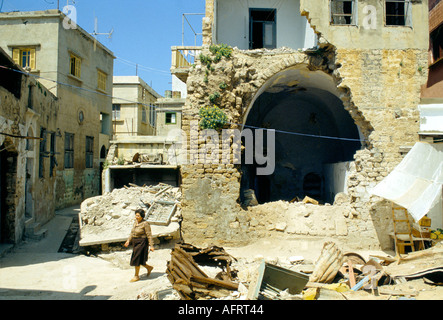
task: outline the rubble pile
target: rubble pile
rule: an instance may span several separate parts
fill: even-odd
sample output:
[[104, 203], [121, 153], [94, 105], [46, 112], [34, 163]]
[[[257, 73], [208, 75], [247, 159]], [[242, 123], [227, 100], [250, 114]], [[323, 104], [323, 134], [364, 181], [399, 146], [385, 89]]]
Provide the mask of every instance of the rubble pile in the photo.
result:
[[438, 294], [437, 288], [443, 284], [443, 243], [438, 243], [432, 248], [395, 257], [371, 255], [367, 261], [360, 254], [353, 252], [344, 253], [334, 242], [327, 241], [324, 245], [316, 262], [311, 262], [300, 256], [289, 257], [285, 260], [254, 259], [253, 261], [240, 257], [233, 257], [220, 247], [211, 247], [200, 249], [189, 244], [177, 244], [171, 253], [171, 259], [167, 265], [166, 274], [170, 284], [157, 292], [146, 293], [143, 298], [158, 299], [163, 295], [167, 299], [165, 292], [171, 297], [186, 300], [210, 299], [223, 300], [375, 300], [416, 299], [419, 294]]
[[179, 227], [179, 221], [181, 213], [178, 204], [182, 195], [178, 188], [161, 183], [154, 186], [137, 186], [132, 184], [120, 189], [115, 189], [111, 192], [100, 196], [87, 199], [81, 204], [80, 221], [80, 239], [79, 244], [82, 246], [115, 242], [125, 241], [129, 235], [133, 225], [135, 210], [140, 208], [145, 210], [146, 215], [145, 219], [150, 222], [154, 238], [161, 236], [174, 235], [175, 237]]

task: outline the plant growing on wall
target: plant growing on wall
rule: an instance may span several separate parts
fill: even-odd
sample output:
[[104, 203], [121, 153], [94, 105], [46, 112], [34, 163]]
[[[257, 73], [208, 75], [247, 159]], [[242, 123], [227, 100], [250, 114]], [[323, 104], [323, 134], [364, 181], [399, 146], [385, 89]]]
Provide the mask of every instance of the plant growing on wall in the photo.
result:
[[216, 104], [217, 100], [220, 98], [220, 94], [219, 92], [215, 92], [209, 96], [209, 99], [212, 104]]
[[209, 48], [210, 52], [215, 56], [213, 60], [216, 64], [218, 62], [224, 57], [228, 59], [231, 57], [233, 51], [232, 47], [229, 46], [225, 44], [220, 44], [218, 45], [211, 45]]
[[200, 54], [199, 58], [202, 64], [206, 66], [208, 70], [214, 71], [214, 69], [212, 66], [212, 62], [217, 63], [224, 57], [228, 59], [231, 57], [233, 51], [232, 47], [229, 46], [224, 44], [219, 44], [221, 45], [210, 45], [209, 50], [214, 57], [215, 58], [201, 54]]
[[200, 129], [212, 129], [217, 130], [223, 128], [227, 123], [228, 119], [226, 114], [219, 107], [214, 105], [215, 106], [210, 106], [202, 107], [199, 111], [199, 115], [201, 119], [200, 124]]

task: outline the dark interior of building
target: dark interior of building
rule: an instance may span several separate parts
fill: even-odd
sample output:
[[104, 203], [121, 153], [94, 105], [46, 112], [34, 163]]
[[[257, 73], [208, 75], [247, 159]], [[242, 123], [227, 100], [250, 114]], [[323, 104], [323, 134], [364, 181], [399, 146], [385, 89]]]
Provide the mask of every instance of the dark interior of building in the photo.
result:
[[[359, 131], [349, 113], [345, 109], [342, 101], [333, 94], [326, 90], [313, 87], [307, 87], [299, 85], [293, 86], [280, 86], [278, 90], [269, 89], [258, 97], [249, 112], [244, 129], [255, 128], [275, 129], [275, 169], [272, 175], [259, 176], [256, 172], [257, 164], [246, 164], [242, 160], [242, 190], [253, 189], [259, 203], [281, 200], [290, 201], [297, 198], [301, 200], [306, 196], [313, 198], [321, 203], [332, 203], [336, 193], [343, 191], [346, 177], [346, 164], [353, 160], [354, 153], [361, 148]], [[338, 179], [343, 181], [333, 181]]]
[[162, 183], [168, 184], [174, 187], [179, 186], [180, 174], [178, 169], [176, 169], [157, 167], [159, 168], [131, 168], [111, 169], [111, 180], [114, 188], [122, 188], [125, 186], [129, 186], [130, 183], [140, 186], [147, 185], [145, 186], [156, 185]]

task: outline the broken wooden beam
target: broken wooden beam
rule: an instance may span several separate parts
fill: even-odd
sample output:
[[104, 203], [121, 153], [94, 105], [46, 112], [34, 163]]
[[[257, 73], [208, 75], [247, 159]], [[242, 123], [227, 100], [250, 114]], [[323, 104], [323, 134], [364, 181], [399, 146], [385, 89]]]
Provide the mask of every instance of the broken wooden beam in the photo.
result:
[[232, 290], [236, 290], [238, 289], [238, 285], [239, 284], [224, 280], [222, 280], [214, 279], [206, 277], [192, 276], [191, 279], [198, 282], [205, 283], [211, 285], [213, 285]]
[[167, 268], [166, 272], [169, 280], [172, 284], [174, 289], [179, 293], [181, 299], [186, 300], [203, 299], [206, 297], [213, 297], [218, 298], [226, 296], [233, 290], [238, 290], [238, 285], [230, 280], [226, 280], [215, 279], [208, 277], [195, 260], [200, 260], [206, 263], [210, 263], [217, 262], [217, 258], [223, 261], [230, 274], [230, 264], [232, 260], [230, 256], [224, 252], [223, 248], [215, 247], [204, 249], [200, 249], [188, 244], [177, 244], [171, 253], [171, 259], [167, 264]]

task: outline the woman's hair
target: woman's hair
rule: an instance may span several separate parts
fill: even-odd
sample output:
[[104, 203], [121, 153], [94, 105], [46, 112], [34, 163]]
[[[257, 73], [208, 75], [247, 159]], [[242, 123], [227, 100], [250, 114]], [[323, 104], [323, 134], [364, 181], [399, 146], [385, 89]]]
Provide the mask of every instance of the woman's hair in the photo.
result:
[[135, 214], [139, 213], [139, 214], [144, 220], [145, 216], [145, 211], [142, 209], [137, 209], [135, 212]]

